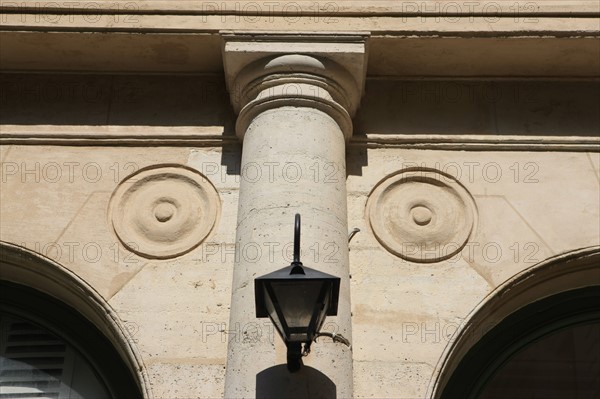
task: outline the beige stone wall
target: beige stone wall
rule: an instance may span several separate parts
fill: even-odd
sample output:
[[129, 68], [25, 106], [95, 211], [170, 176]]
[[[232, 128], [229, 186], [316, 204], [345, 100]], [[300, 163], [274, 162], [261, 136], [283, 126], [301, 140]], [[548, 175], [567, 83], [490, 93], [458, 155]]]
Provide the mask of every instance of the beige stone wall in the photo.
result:
[[[349, 207], [349, 228], [357, 227], [362, 230], [350, 242], [354, 347], [355, 394], [360, 397], [424, 397], [436, 366], [446, 346], [454, 340], [466, 317], [485, 296], [510, 277], [552, 256], [584, 247], [597, 245], [600, 237], [598, 184], [600, 158], [596, 153], [476, 152], [371, 149], [367, 151], [368, 165], [363, 166], [361, 175], [348, 177]], [[433, 167], [457, 176], [476, 201], [478, 219], [468, 243], [459, 253], [444, 261], [433, 263], [417, 263], [404, 260], [385, 250], [376, 239], [365, 206], [374, 183], [397, 171], [415, 165]], [[432, 251], [425, 256], [431, 257], [449, 253], [456, 247], [449, 245]], [[396, 198], [401, 203], [411, 199]]]
[[[355, 396], [360, 397], [422, 397], [427, 389], [434, 369], [446, 345], [451, 343], [465, 317], [490, 291], [515, 274], [551, 256], [598, 243], [598, 176], [600, 165], [598, 153], [465, 152], [370, 149], [361, 176], [348, 176], [349, 227], [362, 229], [350, 243]], [[234, 175], [210, 179], [219, 190], [222, 207], [217, 225], [203, 245], [178, 258], [167, 260], [149, 260], [126, 251], [112, 230], [106, 212], [112, 191], [117, 185], [113, 171], [126, 175], [123, 164], [141, 166], [176, 162], [201, 169], [201, 163], [220, 163], [221, 152], [217, 149], [114, 148], [2, 146], [2, 160], [5, 173], [2, 188], [2, 240], [18, 244], [56, 260], [88, 282], [108, 301], [131, 332], [151, 379], [155, 397], [218, 397], [222, 395], [226, 348], [228, 316], [237, 205], [237, 183]], [[388, 175], [416, 163], [461, 175], [460, 181], [473, 196], [477, 205], [478, 222], [467, 246], [456, 257], [437, 263], [408, 262], [383, 249], [372, 233], [365, 210], [368, 195], [378, 181]], [[55, 164], [77, 162], [69, 181], [67, 168], [58, 182], [50, 173]], [[18, 175], [6, 174], [12, 164], [20, 165]], [[349, 159], [356, 159], [364, 149], [351, 150]], [[102, 170], [102, 178], [97, 181], [95, 170]]]
[[[445, 347], [451, 343], [467, 314], [503, 281], [553, 255], [598, 244], [600, 157], [593, 137], [599, 124], [597, 82], [557, 80], [535, 82], [415, 81], [371, 79], [355, 122], [355, 135], [347, 148], [348, 227], [361, 229], [350, 241], [350, 260], [353, 337], [354, 391], [356, 397], [424, 397]], [[151, 381], [151, 390], [156, 398], [222, 397], [228, 339], [242, 339], [244, 326], [228, 326], [235, 243], [241, 148], [232, 136], [233, 117], [221, 76], [200, 77], [60, 75], [3, 75], [1, 170], [0, 240], [25, 247], [53, 259], [86, 280], [113, 308], [129, 330]], [[214, 226], [202, 243], [179, 256], [153, 259], [130, 252], [113, 229], [110, 197], [130, 174], [147, 167], [175, 164], [188, 167], [204, 175], [217, 192], [220, 209]], [[472, 212], [474, 224], [465, 246], [449, 259], [425, 263], [408, 261], [385, 249], [375, 235], [383, 226], [372, 225], [367, 203], [374, 200], [373, 189], [409, 167], [418, 175], [426, 167], [451, 175], [440, 181], [473, 199], [464, 203]], [[447, 255], [451, 247], [436, 250], [428, 256]], [[176, 194], [158, 189], [157, 199]], [[122, 205], [135, 209], [136, 202]]]
[[[151, 165], [178, 164], [202, 170], [221, 164], [223, 151], [218, 148], [196, 149], [183, 148], [2, 146], [3, 179], [1, 193], [1, 221], [0, 240], [20, 245], [55, 260], [89, 283], [114, 309], [129, 331], [147, 369], [155, 397], [218, 397], [222, 395], [227, 335], [218, 331], [226, 328], [229, 310], [239, 180], [233, 175], [224, 174], [210, 180], [219, 192], [220, 214], [214, 228], [202, 244], [184, 255], [171, 259], [148, 259], [128, 251], [113, 229], [108, 211], [111, 195], [121, 181], [135, 170]], [[124, 206], [135, 207], [135, 202]]]

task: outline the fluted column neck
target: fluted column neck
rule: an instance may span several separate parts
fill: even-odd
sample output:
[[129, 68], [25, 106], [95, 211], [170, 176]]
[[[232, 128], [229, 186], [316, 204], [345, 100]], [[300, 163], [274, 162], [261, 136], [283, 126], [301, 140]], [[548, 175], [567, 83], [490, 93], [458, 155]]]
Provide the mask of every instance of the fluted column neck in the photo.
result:
[[251, 121], [260, 113], [266, 110], [286, 106], [293, 106], [314, 108], [325, 112], [337, 122], [348, 140], [352, 133], [352, 117], [357, 108], [360, 97], [358, 85], [354, 78], [342, 67], [330, 60], [303, 54], [287, 54], [263, 58], [252, 63], [243, 69], [235, 80], [232, 101], [235, 111], [239, 113], [235, 131], [241, 139]]

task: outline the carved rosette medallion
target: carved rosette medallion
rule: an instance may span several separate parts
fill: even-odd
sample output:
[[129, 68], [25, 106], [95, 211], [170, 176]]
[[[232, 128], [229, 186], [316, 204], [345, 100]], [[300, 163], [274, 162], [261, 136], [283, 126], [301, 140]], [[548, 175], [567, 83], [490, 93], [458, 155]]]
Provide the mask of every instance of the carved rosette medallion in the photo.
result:
[[110, 202], [109, 215], [115, 232], [119, 239], [127, 249], [143, 257], [163, 259], [172, 258], [188, 252], [202, 242], [208, 235], [214, 226], [220, 210], [220, 202], [217, 192], [208, 179], [196, 171], [182, 166], [159, 166], [140, 170], [123, 181], [114, 192]]
[[371, 194], [367, 204], [367, 215], [372, 231], [380, 243], [390, 252], [409, 261], [423, 263], [438, 262], [452, 257], [461, 251], [466, 244], [476, 224], [477, 210], [473, 198], [461, 184], [450, 176], [431, 169], [414, 169], [402, 171], [381, 181]]

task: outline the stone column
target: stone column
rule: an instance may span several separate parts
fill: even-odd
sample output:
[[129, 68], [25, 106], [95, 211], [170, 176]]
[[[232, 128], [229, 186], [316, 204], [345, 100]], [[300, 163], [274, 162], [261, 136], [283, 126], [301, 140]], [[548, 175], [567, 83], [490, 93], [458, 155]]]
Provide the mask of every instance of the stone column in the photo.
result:
[[359, 104], [364, 68], [354, 75], [332, 58], [337, 57], [348, 61], [360, 59], [360, 65], [364, 65], [364, 39], [355, 37], [345, 43], [308, 43], [287, 38], [275, 41], [233, 36], [226, 38], [224, 58], [227, 77], [234, 107], [239, 114], [235, 131], [243, 143], [235, 264], [234, 268], [225, 394], [225, 398], [246, 398], [262, 396], [315, 397], [330, 396], [334, 390], [337, 397], [352, 398], [352, 357], [350, 348], [324, 337], [312, 346], [312, 353], [303, 358], [304, 366], [299, 373], [289, 374], [286, 369], [286, 347], [268, 319], [256, 319], [254, 301], [254, 278], [291, 264], [294, 213], [302, 214], [301, 260], [307, 266], [340, 277], [341, 281], [338, 316], [327, 318], [324, 329], [341, 334], [351, 341], [351, 334], [346, 191], [345, 143], [352, 133], [351, 117]]

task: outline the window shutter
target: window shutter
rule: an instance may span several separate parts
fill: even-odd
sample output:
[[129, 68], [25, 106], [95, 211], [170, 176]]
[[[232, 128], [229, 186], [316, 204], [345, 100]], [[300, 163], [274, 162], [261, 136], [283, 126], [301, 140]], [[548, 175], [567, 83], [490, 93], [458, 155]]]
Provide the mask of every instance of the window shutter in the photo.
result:
[[7, 317], [3, 315], [0, 319], [0, 399], [42, 398], [63, 399], [69, 399], [73, 362], [73, 353], [65, 342], [48, 331], [28, 322]]

